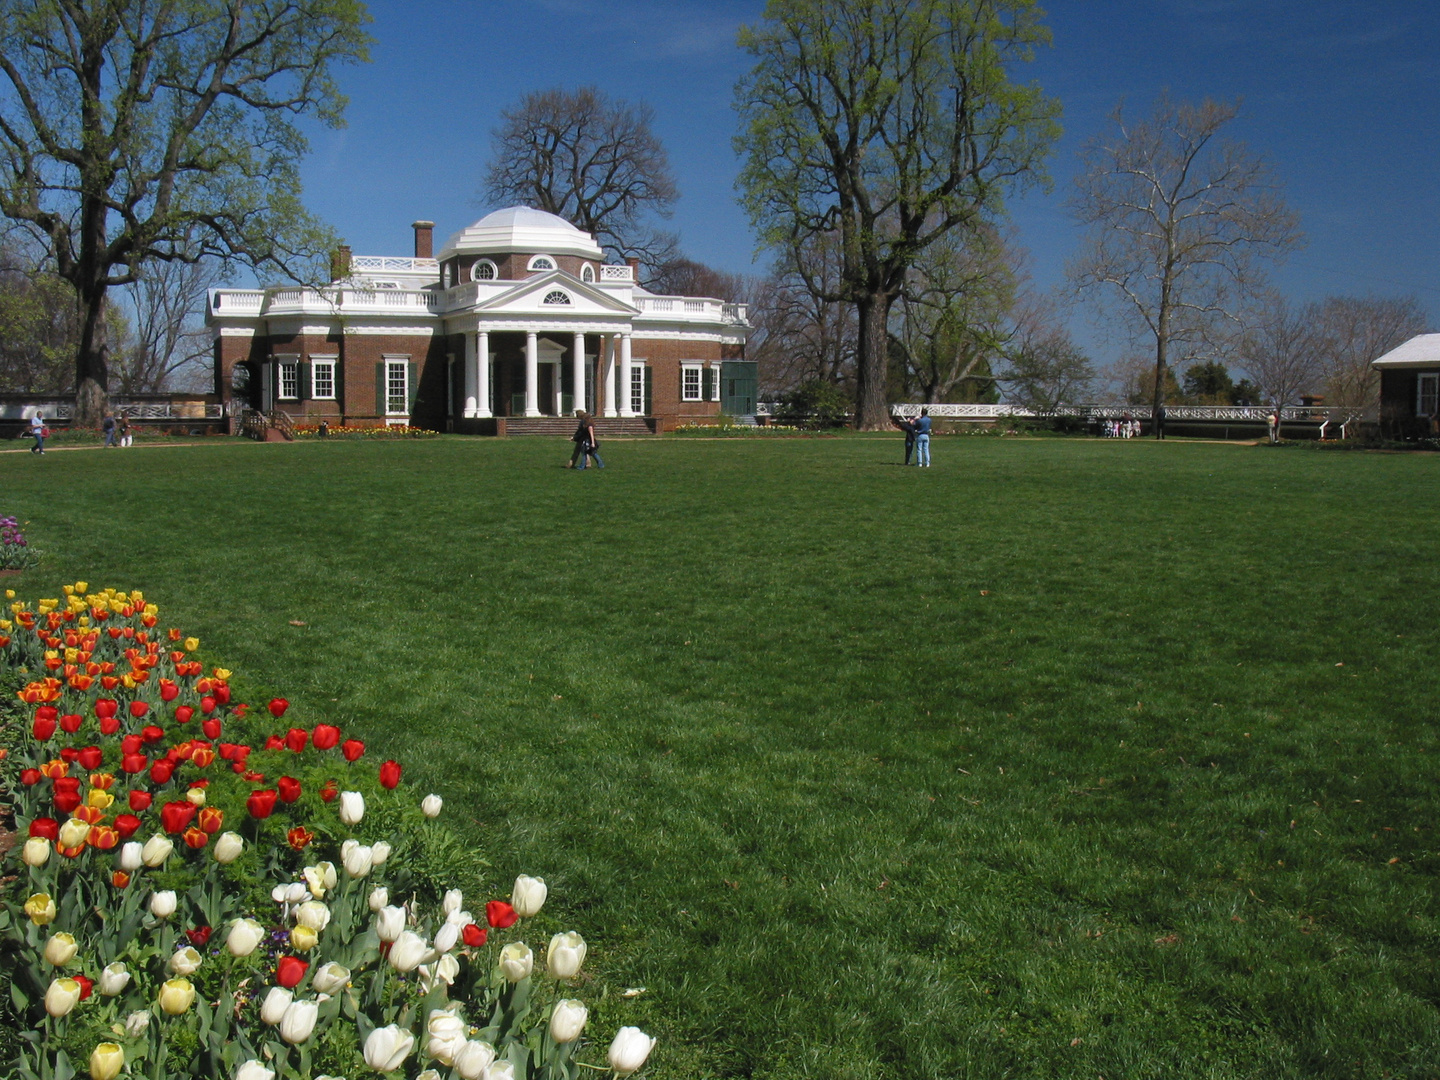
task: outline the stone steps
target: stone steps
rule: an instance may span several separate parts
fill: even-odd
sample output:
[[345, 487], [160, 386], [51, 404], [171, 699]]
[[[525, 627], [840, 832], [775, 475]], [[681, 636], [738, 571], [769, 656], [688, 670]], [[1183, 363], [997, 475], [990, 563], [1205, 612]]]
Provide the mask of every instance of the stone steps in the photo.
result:
[[[570, 438], [579, 423], [575, 417], [504, 417], [504, 435], [509, 436], [527, 436], [534, 435]], [[597, 438], [602, 441], [610, 437], [650, 436], [655, 434], [654, 421], [641, 417], [623, 418], [594, 418], [593, 423]]]

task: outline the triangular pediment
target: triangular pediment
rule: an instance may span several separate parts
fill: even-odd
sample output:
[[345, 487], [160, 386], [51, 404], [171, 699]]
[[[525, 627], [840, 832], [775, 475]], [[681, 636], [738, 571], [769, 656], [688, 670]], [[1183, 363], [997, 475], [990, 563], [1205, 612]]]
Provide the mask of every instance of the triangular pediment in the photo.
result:
[[[477, 304], [474, 310], [485, 314], [608, 315], [634, 316], [639, 310], [590, 283], [584, 282], [561, 269], [517, 282], [514, 287]], [[564, 295], [568, 302], [554, 302], [555, 295]]]

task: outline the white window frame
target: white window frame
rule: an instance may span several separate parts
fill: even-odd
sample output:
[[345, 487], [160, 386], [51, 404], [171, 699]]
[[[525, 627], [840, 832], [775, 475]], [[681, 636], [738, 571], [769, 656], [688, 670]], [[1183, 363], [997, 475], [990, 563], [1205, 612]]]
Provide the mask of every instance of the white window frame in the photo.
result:
[[1432, 415], [1440, 403], [1440, 373], [1434, 372], [1423, 372], [1418, 375], [1417, 380], [1416, 415], [1422, 417], [1428, 417]]
[[[531, 257], [527, 265], [527, 271], [532, 271], [549, 272], [558, 269], [558, 262], [553, 257], [543, 253], [537, 253]], [[536, 266], [540, 260], [544, 260], [548, 261], [549, 265], [545, 267]]]
[[542, 305], [555, 306], [572, 306], [572, 300], [568, 293], [561, 289], [551, 289], [542, 300]]
[[713, 372], [711, 401], [718, 402], [721, 400], [721, 364], [712, 362], [709, 366], [711, 371]]
[[[700, 402], [704, 400], [704, 365], [700, 363], [681, 363], [681, 392], [680, 397], [682, 402]], [[693, 377], [693, 388], [689, 383]]]
[[[314, 400], [336, 400], [336, 372], [338, 356], [332, 355], [310, 355], [310, 371], [311, 377], [310, 398]], [[322, 369], [328, 369], [329, 376], [330, 390], [328, 394], [320, 392], [320, 374]]]
[[[276, 400], [285, 401], [299, 401], [299, 356], [294, 356], [276, 358]], [[286, 393], [287, 383], [291, 392]]]
[[581, 281], [593, 284], [596, 280], [596, 272], [593, 264], [585, 263], [581, 269]]
[[[386, 380], [386, 416], [409, 416], [409, 379], [410, 357], [384, 356]], [[391, 394], [393, 374], [397, 369], [400, 374], [400, 384], [402, 392], [399, 397], [402, 407], [398, 410], [391, 407], [397, 396]]]
[[632, 359], [631, 366], [631, 383], [630, 392], [631, 412], [636, 416], [644, 416], [644, 379], [646, 366], [645, 362]]
[[[493, 281], [498, 279], [498, 267], [491, 259], [481, 259], [472, 265], [470, 272], [471, 280], [477, 282]], [[480, 271], [482, 267], [488, 267], [491, 274], [487, 277], [480, 276]]]

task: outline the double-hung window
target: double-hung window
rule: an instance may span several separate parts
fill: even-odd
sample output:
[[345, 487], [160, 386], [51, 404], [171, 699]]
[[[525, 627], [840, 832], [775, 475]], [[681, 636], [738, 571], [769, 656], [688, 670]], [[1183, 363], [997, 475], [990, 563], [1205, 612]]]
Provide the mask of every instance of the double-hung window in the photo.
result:
[[311, 398], [317, 400], [334, 400], [336, 396], [335, 374], [336, 368], [336, 358], [311, 356]]
[[632, 364], [630, 393], [631, 409], [633, 414], [641, 416], [645, 415], [645, 379], [646, 369], [644, 364]]
[[687, 402], [697, 402], [702, 400], [702, 367], [697, 364], [683, 364], [681, 371], [681, 400]]
[[299, 360], [282, 360], [277, 363], [278, 373], [278, 399], [283, 400], [299, 400]]
[[1440, 403], [1440, 373], [1422, 373], [1418, 376], [1417, 415], [1427, 417], [1434, 416]]
[[406, 415], [409, 411], [409, 361], [402, 359], [387, 359], [385, 363], [386, 391], [386, 410], [388, 415]]

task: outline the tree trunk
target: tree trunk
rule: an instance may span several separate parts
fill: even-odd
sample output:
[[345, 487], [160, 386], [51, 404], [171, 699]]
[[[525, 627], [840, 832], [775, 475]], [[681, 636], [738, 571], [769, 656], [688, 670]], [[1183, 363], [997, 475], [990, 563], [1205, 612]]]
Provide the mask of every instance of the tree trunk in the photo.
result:
[[78, 312], [81, 331], [77, 357], [76, 382], [76, 409], [72, 423], [76, 426], [99, 426], [108, 407], [108, 347], [105, 316], [106, 288], [101, 284], [77, 291]]
[[1155, 382], [1152, 405], [1152, 425], [1154, 429], [1154, 437], [1158, 439], [1162, 437], [1162, 424], [1159, 418], [1164, 404], [1169, 324], [1168, 300], [1162, 296], [1161, 306], [1156, 337], [1156, 357]]
[[862, 298], [856, 302], [859, 330], [857, 354], [857, 371], [855, 428], [864, 431], [890, 430], [892, 426], [887, 400], [886, 385], [888, 362], [888, 313], [894, 298], [884, 292]]

